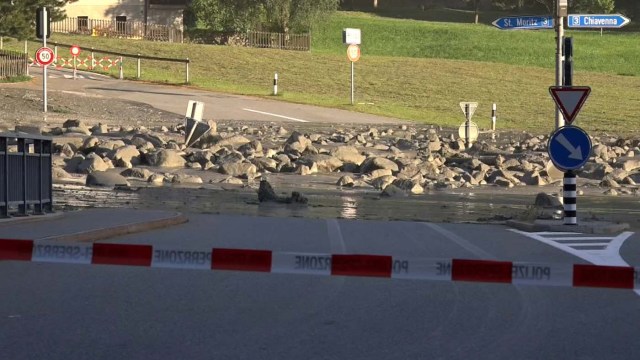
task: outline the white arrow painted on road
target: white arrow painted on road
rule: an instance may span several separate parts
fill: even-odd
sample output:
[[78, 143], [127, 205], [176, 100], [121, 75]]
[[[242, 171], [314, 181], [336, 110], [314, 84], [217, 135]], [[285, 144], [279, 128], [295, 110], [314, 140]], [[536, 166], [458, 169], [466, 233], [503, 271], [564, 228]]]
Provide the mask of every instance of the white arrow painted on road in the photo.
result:
[[578, 146], [576, 149], [571, 142], [561, 133], [556, 138], [558, 142], [570, 152], [569, 158], [572, 159], [579, 160], [583, 160], [582, 152], [581, 150], [581, 146]]

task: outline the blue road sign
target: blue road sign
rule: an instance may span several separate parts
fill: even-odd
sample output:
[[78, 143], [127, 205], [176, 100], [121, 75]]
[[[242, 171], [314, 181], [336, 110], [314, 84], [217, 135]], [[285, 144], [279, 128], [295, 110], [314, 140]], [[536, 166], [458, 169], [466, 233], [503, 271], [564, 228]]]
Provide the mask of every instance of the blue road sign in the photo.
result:
[[568, 15], [568, 28], [621, 28], [629, 23], [631, 20], [620, 14], [588, 14], [584, 15]]
[[552, 29], [554, 26], [554, 21], [552, 16], [520, 16], [516, 17], [506, 17], [500, 18], [496, 20], [492, 23], [496, 28], [507, 30], [530, 29]]
[[557, 168], [564, 171], [575, 170], [583, 167], [589, 158], [591, 151], [592, 143], [587, 133], [581, 128], [574, 126], [565, 126], [556, 130], [549, 139], [548, 148], [549, 155], [552, 161]]

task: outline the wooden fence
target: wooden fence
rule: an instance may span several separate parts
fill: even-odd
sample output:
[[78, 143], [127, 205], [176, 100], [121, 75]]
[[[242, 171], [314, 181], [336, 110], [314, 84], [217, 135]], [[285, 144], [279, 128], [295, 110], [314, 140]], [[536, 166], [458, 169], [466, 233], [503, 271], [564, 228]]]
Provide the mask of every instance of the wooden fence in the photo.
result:
[[28, 57], [26, 54], [18, 52], [5, 50], [0, 50], [0, 79], [4, 79], [12, 77], [22, 76], [27, 74]]
[[251, 47], [264, 48], [269, 48], [289, 50], [309, 51], [311, 46], [311, 38], [310, 34], [289, 34], [254, 31], [249, 31], [247, 34], [247, 45]]
[[184, 42], [184, 36], [183, 31], [174, 27], [165, 25], [147, 24], [143, 22], [131, 21], [102, 20], [83, 18], [65, 18], [67, 19], [51, 23], [51, 31], [54, 33], [61, 33], [78, 34], [109, 37], [114, 38], [141, 39], [154, 41], [173, 42]]

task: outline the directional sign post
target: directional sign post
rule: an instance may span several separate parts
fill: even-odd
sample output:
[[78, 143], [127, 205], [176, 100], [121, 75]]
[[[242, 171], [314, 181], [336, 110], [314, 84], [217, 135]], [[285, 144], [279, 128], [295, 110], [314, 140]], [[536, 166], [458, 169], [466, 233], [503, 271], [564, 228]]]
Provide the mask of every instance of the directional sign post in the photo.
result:
[[552, 161], [557, 168], [564, 171], [576, 170], [582, 168], [586, 163], [589, 158], [591, 150], [591, 141], [587, 133], [581, 128], [574, 126], [565, 126], [555, 131], [549, 139], [548, 148], [549, 155]]
[[552, 29], [554, 25], [553, 17], [549, 16], [519, 16], [517, 17], [505, 17], [495, 20], [492, 24], [499, 29], [508, 30], [537, 29]]
[[591, 151], [592, 143], [587, 133], [583, 130], [575, 126], [565, 126], [558, 129], [551, 135], [548, 145], [548, 151], [553, 164], [559, 169], [565, 171], [563, 182], [564, 225], [577, 225], [577, 188], [576, 175], [574, 171], [583, 167], [589, 158]]
[[573, 14], [568, 16], [568, 28], [594, 28], [598, 29], [607, 28], [621, 28], [627, 25], [630, 21], [630, 19], [620, 14]]

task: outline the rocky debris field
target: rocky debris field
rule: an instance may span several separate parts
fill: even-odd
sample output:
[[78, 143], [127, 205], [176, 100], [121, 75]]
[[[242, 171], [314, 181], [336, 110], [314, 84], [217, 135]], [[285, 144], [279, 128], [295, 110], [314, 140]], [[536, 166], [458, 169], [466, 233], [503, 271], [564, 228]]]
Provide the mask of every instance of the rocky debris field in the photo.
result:
[[[91, 124], [71, 119], [59, 126], [36, 129], [55, 138], [54, 182], [82, 181], [91, 186], [163, 186], [168, 184], [189, 186], [220, 183], [257, 186], [257, 180], [280, 174], [298, 177], [301, 184], [314, 175], [323, 175], [325, 188], [351, 188], [375, 191], [384, 196], [419, 195], [432, 190], [482, 187], [507, 188], [530, 186], [537, 187], [561, 183], [562, 174], [550, 167], [546, 150], [547, 136], [519, 135], [519, 139], [507, 134], [498, 135], [501, 140], [495, 142], [488, 136], [467, 150], [463, 141], [441, 129], [429, 126], [398, 125], [381, 127], [302, 127], [275, 123], [244, 125], [218, 124], [210, 120], [213, 130], [187, 149], [184, 144], [184, 124], [148, 128], [141, 126], [112, 126], [101, 124]], [[578, 172], [580, 188], [593, 190], [612, 195], [637, 195], [640, 178], [640, 140], [611, 137], [595, 137], [592, 157], [582, 171]], [[16, 130], [34, 130], [19, 127]]]

